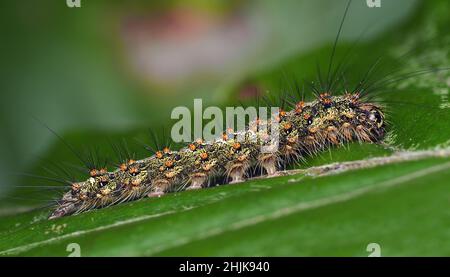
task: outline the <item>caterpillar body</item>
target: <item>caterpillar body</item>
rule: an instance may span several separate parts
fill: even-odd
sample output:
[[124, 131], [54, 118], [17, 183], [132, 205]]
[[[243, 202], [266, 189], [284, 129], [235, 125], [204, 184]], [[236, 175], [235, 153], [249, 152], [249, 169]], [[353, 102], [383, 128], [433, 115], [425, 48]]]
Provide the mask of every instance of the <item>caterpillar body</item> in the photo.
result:
[[[211, 179], [219, 177], [226, 183], [236, 183], [258, 174], [276, 175], [283, 165], [297, 162], [326, 148], [354, 141], [373, 143], [379, 142], [387, 132], [383, 109], [380, 105], [364, 100], [363, 93], [355, 92], [334, 96], [327, 92], [317, 96], [316, 100], [309, 102], [298, 101], [289, 112], [280, 110], [277, 116], [267, 120], [258, 119], [251, 121], [245, 130], [225, 132], [222, 137], [212, 141], [205, 141], [198, 139], [176, 152], [166, 147], [157, 151], [150, 157], [140, 160], [127, 159], [114, 171], [108, 172], [106, 168], [93, 168], [89, 171], [90, 176], [86, 181], [72, 183], [70, 190], [65, 193], [50, 216], [51, 219], [109, 206], [146, 197], [158, 197], [168, 192], [199, 189], [210, 186]], [[271, 130], [279, 135], [277, 151], [261, 151], [262, 147], [273, 143], [265, 130]], [[279, 128], [274, 128], [276, 122]]]

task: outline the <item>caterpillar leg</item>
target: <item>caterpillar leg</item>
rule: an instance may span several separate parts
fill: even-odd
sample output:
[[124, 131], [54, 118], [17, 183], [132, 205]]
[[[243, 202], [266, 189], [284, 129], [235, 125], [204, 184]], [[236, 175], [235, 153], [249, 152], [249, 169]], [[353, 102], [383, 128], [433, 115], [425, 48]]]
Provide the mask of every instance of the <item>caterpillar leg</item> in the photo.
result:
[[331, 144], [338, 145], [340, 141], [339, 140], [338, 136], [339, 136], [338, 130], [335, 126], [331, 125], [332, 126], [328, 126], [326, 130], [326, 137], [327, 139]]
[[230, 175], [231, 181], [228, 183], [233, 184], [243, 182], [245, 180], [244, 176], [244, 172], [240, 169], [237, 168], [231, 171], [229, 177]]
[[191, 175], [190, 178], [190, 183], [189, 187], [186, 188], [186, 190], [194, 190], [201, 189], [206, 182], [208, 178], [208, 176], [204, 173], [199, 172], [201, 173], [196, 173]]
[[159, 191], [154, 191], [149, 193], [147, 196], [152, 198], [156, 197], [160, 197], [165, 194], [165, 192], [158, 190]]
[[161, 180], [157, 180], [152, 183], [152, 188], [151, 192], [146, 196], [150, 197], [160, 197], [165, 194], [169, 187], [170, 187], [170, 183], [168, 180], [164, 179], [159, 179]]
[[369, 130], [368, 132], [367, 128], [362, 125], [358, 125], [356, 128], [356, 135], [359, 141], [364, 142], [372, 142], [372, 141], [369, 135]]
[[271, 154], [263, 154], [258, 158], [260, 166], [265, 170], [268, 176], [272, 176], [276, 175], [277, 171], [276, 163], [277, 159], [277, 157], [275, 154], [269, 153]]
[[231, 180], [229, 183], [231, 184], [243, 182], [245, 179], [245, 175], [248, 168], [248, 164], [243, 162], [236, 162], [229, 166], [228, 171], [228, 175]]

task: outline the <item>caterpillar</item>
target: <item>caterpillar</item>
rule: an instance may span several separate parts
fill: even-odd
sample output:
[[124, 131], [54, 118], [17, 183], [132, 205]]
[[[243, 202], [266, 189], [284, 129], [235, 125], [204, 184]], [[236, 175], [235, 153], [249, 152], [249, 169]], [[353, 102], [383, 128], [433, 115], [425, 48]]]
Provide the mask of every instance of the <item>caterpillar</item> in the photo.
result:
[[[297, 161], [306, 155], [312, 155], [328, 147], [354, 141], [374, 143], [380, 141], [386, 134], [384, 116], [381, 106], [363, 100], [359, 92], [355, 92], [333, 97], [330, 93], [321, 93], [316, 101], [308, 102], [299, 101], [291, 111], [281, 110], [276, 117], [265, 121], [259, 120], [252, 121], [246, 130], [234, 132], [229, 130], [223, 134], [222, 138], [209, 142], [198, 139], [178, 151], [174, 151], [166, 147], [157, 151], [151, 157], [140, 160], [129, 159], [120, 165], [115, 171], [109, 172], [104, 168], [99, 169], [91, 168], [89, 179], [72, 184], [70, 191], [66, 192], [49, 218], [52, 219], [89, 210], [108, 206], [145, 197], [158, 197], [168, 192], [199, 189], [208, 186], [208, 180], [214, 177], [223, 177], [228, 183], [237, 183], [252, 175], [252, 169], [260, 169], [270, 176], [276, 175], [281, 163]], [[279, 145], [276, 151], [265, 153], [261, 151], [262, 147], [271, 144], [269, 137], [262, 126], [270, 130], [279, 132]], [[271, 128], [277, 122], [280, 128]]]
[[[51, 219], [77, 214], [87, 211], [106, 207], [147, 197], [159, 197], [172, 192], [202, 189], [211, 186], [212, 180], [221, 179], [223, 184], [232, 184], [242, 182], [249, 178], [261, 175], [277, 176], [283, 167], [300, 162], [308, 156], [312, 156], [331, 147], [340, 146], [350, 142], [369, 143], [380, 143], [386, 136], [388, 125], [385, 119], [385, 107], [373, 99], [371, 92], [380, 86], [389, 83], [393, 79], [383, 79], [364, 87], [363, 83], [368, 79], [367, 74], [356, 88], [350, 89], [345, 85], [336, 89], [337, 76], [340, 64], [330, 75], [337, 42], [351, 1], [348, 1], [334, 44], [324, 84], [312, 88], [316, 98], [311, 101], [304, 101], [302, 96], [291, 102], [289, 108], [280, 110], [269, 119], [254, 119], [242, 130], [227, 130], [219, 138], [212, 140], [196, 139], [180, 149], [175, 150], [168, 146], [152, 149], [153, 155], [143, 159], [136, 159], [128, 153], [121, 155], [121, 163], [111, 172], [104, 166], [98, 166], [95, 162], [88, 163], [89, 179], [82, 181], [72, 182], [69, 188], [57, 202], [49, 217]], [[276, 147], [273, 149], [273, 135], [278, 138]], [[372, 72], [376, 63], [368, 69], [368, 73]], [[262, 151], [268, 146], [274, 151]]]

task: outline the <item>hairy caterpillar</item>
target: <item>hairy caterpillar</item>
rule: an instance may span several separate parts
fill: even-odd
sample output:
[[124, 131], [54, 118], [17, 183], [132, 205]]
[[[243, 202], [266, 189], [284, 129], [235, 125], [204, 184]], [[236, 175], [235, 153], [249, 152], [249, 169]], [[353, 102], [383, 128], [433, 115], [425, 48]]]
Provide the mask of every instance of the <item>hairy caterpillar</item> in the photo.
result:
[[[208, 186], [211, 179], [215, 177], [221, 177], [225, 183], [242, 181], [247, 177], [255, 176], [258, 169], [268, 175], [276, 175], [281, 166], [301, 160], [305, 156], [312, 155], [328, 147], [353, 141], [366, 142], [379, 142], [385, 133], [384, 109], [369, 98], [365, 90], [361, 88], [347, 91], [343, 89], [334, 89], [331, 85], [316, 90], [317, 100], [307, 103], [297, 100], [288, 111], [281, 111], [276, 121], [280, 127], [278, 131], [280, 139], [278, 151], [274, 153], [262, 153], [260, 149], [268, 143], [263, 132], [259, 132], [259, 126], [272, 127], [272, 121], [253, 121], [247, 130], [225, 133], [221, 140], [211, 141], [197, 140], [176, 152], [168, 147], [156, 150], [154, 156], [141, 160], [132, 159], [126, 154], [122, 163], [115, 171], [109, 172], [105, 167], [90, 167], [90, 178], [85, 181], [73, 183], [70, 190], [59, 201], [50, 218], [55, 218], [67, 215], [80, 213], [92, 209], [104, 207], [149, 196], [159, 196], [169, 192], [187, 189], [198, 189]], [[239, 141], [237, 137], [244, 137]]]
[[338, 96], [332, 96], [327, 93], [320, 94], [316, 101], [307, 103], [299, 101], [291, 111], [281, 111], [275, 120], [279, 123], [279, 150], [272, 153], [261, 153], [261, 147], [269, 143], [263, 132], [259, 131], [259, 126], [266, 125], [269, 129], [273, 124], [272, 120], [252, 122], [247, 131], [224, 133], [222, 138], [212, 142], [206, 142], [199, 139], [178, 151], [172, 151], [167, 147], [157, 151], [153, 156], [139, 161], [127, 160], [115, 171], [109, 173], [105, 168], [99, 169], [91, 168], [89, 180], [73, 184], [70, 191], [64, 194], [50, 218], [55, 218], [107, 206], [148, 196], [160, 196], [168, 192], [186, 189], [198, 189], [207, 186], [209, 178], [220, 176], [233, 183], [243, 181], [246, 176], [251, 176], [251, 169], [258, 168], [264, 169], [267, 175], [275, 175], [281, 163], [300, 160], [303, 155], [311, 155], [331, 145], [338, 145], [349, 141], [376, 142], [383, 138], [385, 132], [384, 113], [378, 105], [360, 100], [360, 94], [356, 92]]

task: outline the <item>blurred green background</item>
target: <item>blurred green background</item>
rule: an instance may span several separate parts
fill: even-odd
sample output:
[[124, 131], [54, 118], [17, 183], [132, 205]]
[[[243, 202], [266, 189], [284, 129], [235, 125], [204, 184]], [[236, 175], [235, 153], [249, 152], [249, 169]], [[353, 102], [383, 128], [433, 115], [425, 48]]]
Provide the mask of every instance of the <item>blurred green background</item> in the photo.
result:
[[[53, 160], [75, 161], [73, 155], [63, 149], [52, 155], [47, 154], [59, 140], [33, 118], [39, 119], [81, 149], [86, 145], [102, 148], [103, 155], [108, 156], [111, 151], [102, 139], [110, 135], [132, 139], [150, 127], [159, 132], [162, 126], [170, 129], [170, 111], [178, 105], [192, 107], [193, 98], [202, 98], [205, 105], [233, 105], [252, 96], [252, 76], [272, 70], [282, 84], [280, 65], [304, 52], [331, 42], [334, 38], [347, 1], [285, 1], [278, 3], [270, 1], [81, 1], [82, 8], [68, 8], [65, 1], [2, 1], [0, 29], [2, 36], [0, 59], [2, 64], [0, 78], [2, 98], [0, 120], [2, 127], [0, 165], [1, 175], [0, 194], [5, 195], [14, 185], [32, 182], [8, 173], [29, 172], [41, 162], [37, 157], [48, 157]], [[417, 1], [403, 0], [383, 2], [383, 8], [368, 8], [364, 1], [353, 1], [342, 36], [342, 42], [355, 40], [366, 41], [402, 22], [416, 10]], [[299, 78], [310, 78], [314, 76], [316, 66], [305, 66], [301, 60], [286, 70], [290, 74], [298, 74]], [[321, 63], [330, 56], [328, 49], [316, 55], [312, 61], [322, 58]], [[270, 89], [263, 84], [257, 84], [262, 92]]]

